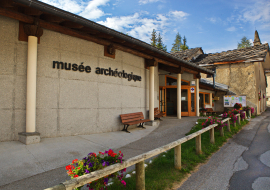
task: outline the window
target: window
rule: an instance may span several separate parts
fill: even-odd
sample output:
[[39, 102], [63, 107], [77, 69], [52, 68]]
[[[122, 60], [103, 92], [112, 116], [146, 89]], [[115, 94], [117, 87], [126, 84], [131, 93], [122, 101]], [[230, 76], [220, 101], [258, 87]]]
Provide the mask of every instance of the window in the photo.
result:
[[205, 104], [210, 104], [210, 93], [208, 93], [200, 92], [199, 95], [199, 102], [200, 108], [205, 107]]
[[204, 100], [205, 104], [210, 104], [210, 94], [204, 94], [204, 98], [205, 102]]

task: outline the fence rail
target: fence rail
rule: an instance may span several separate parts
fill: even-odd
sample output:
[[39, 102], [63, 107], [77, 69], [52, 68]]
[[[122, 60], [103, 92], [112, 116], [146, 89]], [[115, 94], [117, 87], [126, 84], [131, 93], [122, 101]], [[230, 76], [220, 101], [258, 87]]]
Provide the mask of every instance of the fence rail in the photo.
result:
[[[71, 190], [75, 188], [79, 187], [96, 180], [109, 175], [116, 172], [128, 167], [136, 164], [136, 189], [141, 190], [145, 190], [145, 184], [144, 171], [145, 173], [144, 165], [144, 161], [147, 159], [162, 153], [173, 148], [175, 149], [175, 168], [181, 169], [181, 144], [196, 137], [196, 154], [202, 154], [201, 147], [201, 135], [205, 132], [210, 130], [210, 142], [215, 144], [214, 131], [214, 127], [218, 126], [218, 124], [213, 124], [209, 126], [194, 133], [163, 146], [150, 151], [145, 153], [131, 158], [126, 160], [121, 163], [115, 164], [107, 167], [101, 170], [95, 171], [90, 173], [70, 180], [62, 183], [53, 187], [44, 190]], [[230, 118], [227, 118], [221, 121], [224, 123], [227, 122], [227, 130], [230, 131]], [[240, 114], [236, 114], [238, 123], [240, 123]], [[220, 131], [220, 135], [224, 137], [223, 127]]]

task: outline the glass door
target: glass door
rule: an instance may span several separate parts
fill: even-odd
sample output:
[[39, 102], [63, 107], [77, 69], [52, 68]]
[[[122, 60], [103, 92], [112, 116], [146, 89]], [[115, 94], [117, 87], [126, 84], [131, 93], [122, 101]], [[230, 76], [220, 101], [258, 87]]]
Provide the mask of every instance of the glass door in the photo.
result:
[[181, 92], [181, 115], [184, 116], [195, 116], [196, 114], [196, 92], [194, 89], [191, 93], [191, 88], [195, 89], [193, 88], [195, 87], [185, 86], [187, 87], [182, 87]]
[[189, 109], [188, 101], [189, 103], [188, 89], [181, 89], [181, 115], [184, 116], [189, 116], [189, 110], [188, 107]]
[[166, 116], [166, 100], [165, 102], [166, 98], [166, 88], [164, 87], [160, 87], [159, 92], [159, 108], [160, 112], [164, 113]]

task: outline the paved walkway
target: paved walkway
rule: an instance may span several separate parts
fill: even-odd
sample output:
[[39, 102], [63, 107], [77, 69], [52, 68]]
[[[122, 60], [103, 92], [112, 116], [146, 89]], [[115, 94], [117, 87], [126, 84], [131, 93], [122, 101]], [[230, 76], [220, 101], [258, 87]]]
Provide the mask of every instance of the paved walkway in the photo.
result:
[[89, 152], [95, 152], [107, 150], [110, 148], [117, 151], [120, 150], [124, 153], [124, 159], [130, 158], [166, 144], [185, 136], [185, 135], [195, 124], [198, 118], [199, 117], [184, 117], [180, 120], [173, 117], [167, 117], [160, 123], [159, 127], [146, 126], [146, 129], [140, 129], [138, 128], [129, 130], [132, 133], [127, 133], [120, 131], [107, 133], [88, 135], [83, 135], [67, 137], [51, 138], [43, 138], [39, 144], [25, 145], [17, 141], [5, 142], [0, 142], [0, 190], [12, 190], [16, 189], [25, 190], [38, 190], [54, 186], [62, 182], [70, 179], [65, 170], [65, 166], [69, 164], [75, 158], [81, 159], [86, 156]]
[[251, 122], [247, 125], [216, 153], [215, 153], [205, 165], [201, 166], [197, 172], [192, 174], [182, 186], [177, 189], [182, 190], [203, 190], [208, 189], [215, 190], [213, 189], [222, 190], [228, 189], [235, 190], [269, 190], [270, 188], [270, 109], [269, 109], [261, 115], [251, 120]]

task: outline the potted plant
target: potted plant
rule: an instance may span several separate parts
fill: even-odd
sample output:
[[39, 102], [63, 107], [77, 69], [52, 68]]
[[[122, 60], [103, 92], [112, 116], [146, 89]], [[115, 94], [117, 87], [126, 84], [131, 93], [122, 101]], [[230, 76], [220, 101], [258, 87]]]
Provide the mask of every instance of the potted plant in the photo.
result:
[[238, 110], [240, 110], [242, 108], [242, 104], [239, 103], [235, 103], [234, 108]]
[[259, 102], [261, 99], [261, 93], [258, 94]]

